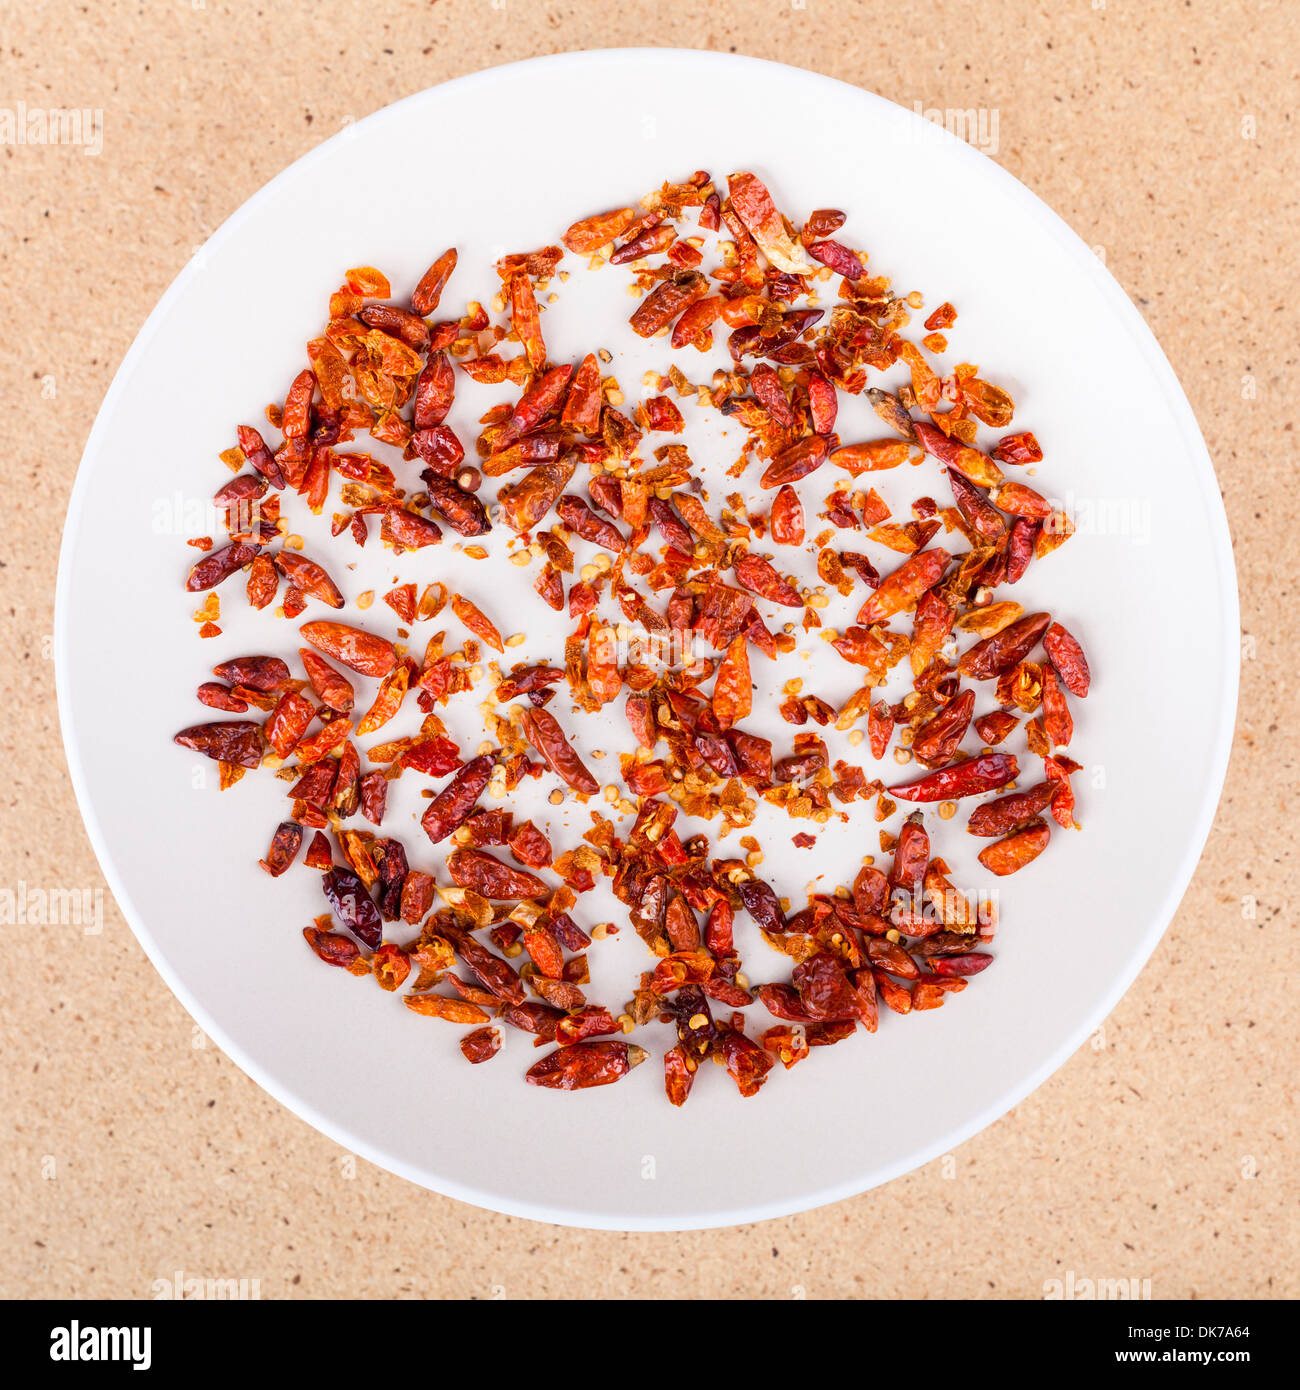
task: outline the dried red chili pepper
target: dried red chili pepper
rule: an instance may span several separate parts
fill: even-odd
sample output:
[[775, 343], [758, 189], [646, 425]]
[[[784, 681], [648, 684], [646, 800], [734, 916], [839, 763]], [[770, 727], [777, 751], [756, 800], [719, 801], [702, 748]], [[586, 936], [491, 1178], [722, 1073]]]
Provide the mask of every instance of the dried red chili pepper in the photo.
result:
[[771, 538], [775, 543], [798, 546], [803, 543], [805, 532], [803, 507], [794, 489], [787, 484], [782, 486], [773, 500], [770, 521]]
[[1090, 686], [1090, 669], [1080, 643], [1059, 623], [1053, 622], [1046, 630], [1043, 636], [1043, 644], [1062, 682], [1071, 693], [1081, 698], [1087, 697]]
[[529, 1084], [563, 1090], [585, 1089], [617, 1082], [647, 1057], [645, 1050], [633, 1044], [608, 1042], [582, 1042], [558, 1049], [540, 1059], [525, 1074]]
[[322, 876], [322, 887], [326, 898], [336, 917], [372, 951], [379, 946], [382, 936], [382, 924], [379, 912], [365, 885], [354, 871], [342, 867], [334, 867]]
[[899, 612], [909, 610], [917, 605], [922, 596], [939, 582], [952, 559], [949, 553], [940, 547], [929, 550], [923, 550], [911, 556], [881, 582], [880, 586], [864, 604], [858, 615], [858, 621], [865, 625], [885, 621]]
[[785, 606], [804, 607], [803, 600], [793, 585], [779, 574], [767, 559], [750, 553], [736, 557], [733, 568], [738, 582], [746, 589], [762, 598]]
[[1008, 754], [987, 754], [945, 767], [914, 782], [888, 787], [890, 794], [904, 800], [923, 802], [961, 798], [1002, 787], [1018, 775], [1017, 758]]
[[1050, 835], [1047, 825], [1040, 820], [1036, 820], [981, 851], [978, 856], [981, 863], [994, 874], [1004, 876], [1014, 873], [1038, 856], [1047, 845]]
[[173, 740], [178, 744], [202, 753], [215, 760], [247, 768], [256, 768], [261, 764], [263, 749], [260, 726], [256, 722], [231, 720], [192, 726], [177, 733]]
[[572, 747], [555, 717], [542, 708], [523, 712], [522, 723], [525, 737], [556, 775], [577, 791], [590, 795], [599, 790], [599, 784], [586, 767]]
[[260, 546], [236, 542], [210, 552], [193, 565], [189, 573], [186, 585], [188, 592], [199, 592], [214, 588], [255, 559], [260, 551]]
[[451, 599], [451, 606], [458, 619], [472, 632], [495, 651], [504, 653], [504, 644], [499, 631], [476, 604], [461, 594], [454, 594]]
[[325, 621], [314, 621], [303, 625], [300, 630], [303, 637], [320, 651], [361, 674], [376, 677], [387, 675], [397, 661], [397, 655], [392, 643], [377, 635], [340, 623]]
[[1049, 613], [1035, 613], [1024, 617], [977, 643], [961, 656], [957, 669], [964, 675], [976, 680], [992, 679], [1013, 667], [1027, 656], [1043, 635], [1051, 621]]
[[494, 762], [492, 755], [481, 755], [466, 763], [440, 793], [431, 800], [421, 819], [422, 826], [432, 842], [437, 843], [446, 838], [470, 816], [490, 778]]
[[327, 964], [347, 968], [359, 960], [361, 952], [353, 941], [339, 933], [326, 932], [314, 927], [303, 928], [303, 936], [319, 959]]
[[489, 899], [518, 899], [544, 896], [548, 891], [545, 883], [534, 875], [511, 867], [482, 850], [472, 849], [457, 849], [448, 856], [447, 869], [454, 883], [474, 891]]
[[975, 701], [975, 691], [967, 690], [948, 703], [926, 722], [916, 729], [912, 745], [913, 756], [927, 764], [940, 763], [950, 758], [956, 750], [970, 725]]

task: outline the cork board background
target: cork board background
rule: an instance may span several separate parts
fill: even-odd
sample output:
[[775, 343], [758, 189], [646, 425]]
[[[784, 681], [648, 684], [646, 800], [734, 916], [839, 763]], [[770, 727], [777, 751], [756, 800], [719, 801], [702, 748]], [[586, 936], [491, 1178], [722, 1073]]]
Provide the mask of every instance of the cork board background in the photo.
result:
[[[102, 931], [74, 925], [5, 926], [0, 1028], [3, 1105], [0, 1295], [143, 1298], [177, 1275], [250, 1280], [262, 1297], [679, 1297], [684, 1289], [731, 1297], [1042, 1297], [1047, 1279], [1139, 1278], [1156, 1298], [1298, 1294], [1294, 1062], [1296, 717], [1288, 679], [1299, 635], [1289, 520], [1295, 494], [1297, 138], [1295, 17], [1286, 5], [1069, 0], [1059, 4], [720, 0], [647, 6], [471, 0], [391, 5], [105, 1], [4, 7], [0, 109], [78, 107], [102, 112], [102, 148], [0, 145], [0, 390], [13, 422], [0, 466], [0, 662], [7, 778], [0, 794], [0, 887], [102, 891]], [[739, 52], [820, 70], [911, 107], [975, 108], [996, 121], [996, 157], [1094, 245], [1148, 320], [1184, 384], [1214, 459], [1235, 541], [1243, 624], [1241, 701], [1234, 754], [1216, 824], [1195, 879], [1157, 953], [1097, 1037], [1022, 1105], [951, 1155], [883, 1188], [819, 1212], [725, 1231], [662, 1235], [578, 1232], [495, 1216], [422, 1191], [350, 1157], [270, 1099], [203, 1038], [154, 972], [104, 889], [64, 772], [50, 658], [54, 577], [64, 508], [87, 432], [114, 372], [153, 304], [199, 245], [267, 179], [349, 121], [427, 85], [495, 64], [565, 49], [667, 44]]]

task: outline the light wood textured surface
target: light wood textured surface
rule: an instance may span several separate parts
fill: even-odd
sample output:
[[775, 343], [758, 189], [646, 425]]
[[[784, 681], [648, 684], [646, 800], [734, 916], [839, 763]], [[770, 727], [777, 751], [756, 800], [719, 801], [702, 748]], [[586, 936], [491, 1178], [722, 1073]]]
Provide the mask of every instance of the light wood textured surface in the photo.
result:
[[3, 1114], [0, 1294], [142, 1297], [176, 1273], [259, 1280], [261, 1296], [1040, 1297], [1052, 1277], [1148, 1278], [1154, 1296], [1296, 1296], [1294, 821], [1299, 743], [1291, 678], [1300, 634], [1294, 564], [1297, 242], [1297, 11], [1285, 3], [860, 3], [717, 0], [646, 5], [469, 0], [401, 4], [95, 3], [3, 6], [0, 105], [101, 107], [104, 150], [0, 146], [0, 390], [11, 424], [0, 464], [0, 674], [7, 713], [0, 813], [0, 886], [102, 887], [64, 772], [49, 655], [54, 577], [64, 506], [88, 430], [113, 373], [157, 298], [208, 234], [269, 178], [341, 126], [409, 92], [485, 66], [564, 49], [667, 44], [735, 51], [821, 70], [905, 104], [997, 110], [999, 159], [1096, 247], [1147, 318], [1184, 384], [1213, 454], [1235, 540], [1245, 635], [1237, 742], [1216, 827], [1194, 881], [1162, 945], [1097, 1039], [1012, 1113], [950, 1156], [884, 1188], [817, 1213], [721, 1232], [657, 1236], [574, 1232], [487, 1214], [422, 1191], [347, 1156], [266, 1096], [211, 1045], [194, 1048], [193, 1029], [106, 896], [104, 930], [8, 926], [0, 1008]]

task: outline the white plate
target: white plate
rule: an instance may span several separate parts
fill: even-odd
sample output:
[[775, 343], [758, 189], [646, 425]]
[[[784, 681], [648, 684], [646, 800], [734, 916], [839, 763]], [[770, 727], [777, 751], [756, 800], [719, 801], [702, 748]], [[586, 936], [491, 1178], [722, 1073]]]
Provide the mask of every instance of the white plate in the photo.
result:
[[[1235, 707], [1237, 603], [1228, 533], [1209, 459], [1184, 395], [1140, 316], [1089, 249], [1021, 184], [974, 150], [871, 94], [800, 70], [710, 53], [630, 50], [556, 56], [476, 74], [409, 98], [352, 126], [272, 180], [222, 227], [164, 296], [126, 357], [93, 427], [71, 501], [59, 573], [56, 624], [59, 702], [72, 778], [103, 872], [146, 952], [203, 1029], [263, 1087], [341, 1144], [400, 1175], [463, 1200], [533, 1219], [623, 1229], [687, 1229], [778, 1216], [858, 1193], [942, 1154], [1001, 1115], [1055, 1070], [1114, 1007], [1171, 918], [1204, 844], [1224, 774]], [[282, 782], [252, 775], [223, 795], [170, 735], [210, 716], [192, 694], [215, 661], [252, 650], [295, 651], [298, 634], [277, 618], [247, 612], [232, 580], [219, 640], [197, 641], [181, 579], [195, 555], [183, 539], [209, 529], [189, 514], [227, 476], [215, 456], [289, 384], [346, 266], [377, 264], [402, 294], [446, 244], [462, 252], [446, 303], [493, 295], [492, 258], [553, 242], [572, 219], [617, 205], [694, 170], [755, 169], [793, 219], [828, 204], [849, 211], [845, 239], [870, 251], [872, 271], [960, 309], [948, 361], [976, 361], [1017, 399], [1016, 428], [1034, 428], [1047, 452], [1034, 484], [1067, 500], [1080, 533], [1030, 572], [1017, 598], [1050, 608], [1085, 641], [1096, 677], [1090, 699], [1076, 703], [1080, 835], [1057, 832], [1048, 855], [1002, 886], [996, 964], [939, 1012], [897, 1019], [770, 1078], [760, 1097], [742, 1102], [723, 1073], [708, 1067], [683, 1111], [664, 1101], [657, 1058], [616, 1086], [569, 1096], [524, 1086], [520, 1074], [536, 1055], [521, 1034], [486, 1066], [467, 1067], [455, 1046], [460, 1030], [414, 1016], [371, 984], [316, 964], [298, 932], [323, 906], [309, 872], [271, 881], [255, 865], [285, 807]], [[531, 594], [528, 571], [472, 562], [447, 546], [397, 561], [374, 541], [341, 578], [349, 597], [401, 578], [459, 580], [530, 643], [516, 655], [559, 656], [562, 627]], [[635, 344], [616, 366], [630, 396], [665, 350], [616, 329], [630, 310], [626, 270], [578, 267], [543, 323], [555, 358]], [[765, 874], [795, 899], [816, 872], [847, 881], [879, 832], [866, 806], [809, 852], [791, 848], [792, 822], [764, 822]], [[598, 1000], [620, 1005], [648, 957], [627, 927], [591, 952]], [[835, 702], [856, 686], [852, 672], [815, 640], [810, 662], [781, 665]], [[943, 484], [930, 464], [875, 480], [897, 510]], [[987, 883], [958, 819], [935, 834], [960, 883]], [[409, 776], [386, 825], [429, 868]], [[508, 391], [461, 387], [452, 421], [468, 443], [476, 415]], [[746, 967], [755, 980], [785, 978], [785, 964], [745, 930]], [[882, 433], [860, 400], [841, 406], [845, 440]], [[295, 526], [339, 575], [336, 550], [293, 509]], [[452, 728], [475, 745], [477, 699], [461, 699]], [[566, 807], [556, 837], [567, 848], [589, 821]], [[366, 625], [393, 634], [395, 619], [377, 602]], [[787, 742], [793, 732], [770, 713], [758, 726]], [[581, 909], [587, 923], [615, 912], [609, 899]], [[730, 464], [740, 443], [733, 430], [716, 459]], [[579, 745], [590, 752], [602, 735], [583, 725]]]

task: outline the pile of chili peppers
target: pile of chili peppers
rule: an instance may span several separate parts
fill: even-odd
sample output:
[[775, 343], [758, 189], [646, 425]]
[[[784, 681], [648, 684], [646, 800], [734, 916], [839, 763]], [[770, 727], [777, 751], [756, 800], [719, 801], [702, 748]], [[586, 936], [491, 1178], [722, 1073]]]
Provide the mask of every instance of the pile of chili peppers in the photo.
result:
[[[668, 1099], [682, 1105], [704, 1060], [719, 1062], [748, 1097], [772, 1070], [878, 1024], [880, 1002], [896, 1014], [935, 1008], [991, 963], [992, 916], [954, 887], [918, 810], [879, 837], [887, 868], [867, 855], [851, 883], [794, 906], [758, 875], [759, 843], [742, 834], [740, 857], [714, 858], [708, 833], [679, 834], [678, 815], [719, 823], [719, 837], [752, 824], [759, 799], [814, 827], [865, 801], [881, 824], [906, 804], [937, 804], [940, 820], [978, 796], [965, 828], [989, 841], [978, 858], [994, 876], [1015, 873], [1047, 847], [1051, 826], [1074, 828], [1069, 697], [1087, 696], [1089, 667], [1078, 641], [1047, 612], [1026, 612], [1008, 595], [1029, 567], [1070, 537], [1070, 520], [1024, 480], [1043, 456], [1032, 432], [1007, 433], [981, 449], [976, 428], [1006, 431], [1014, 403], [970, 365], [935, 371], [957, 313], [947, 302], [927, 316], [919, 343], [903, 336], [922, 300], [867, 272], [865, 255], [838, 238], [846, 215], [822, 208], [796, 229], [754, 173], [736, 172], [720, 187], [703, 171], [628, 206], [577, 221], [557, 245], [502, 258], [492, 311], [471, 300], [459, 317], [437, 317], [458, 257], [446, 250], [402, 304], [376, 269], [350, 270], [282, 405], [267, 408], [278, 446], [248, 425], [222, 458], [235, 475], [214, 497], [228, 534], [221, 546], [204, 536], [186, 587], [203, 594], [200, 635], [219, 634], [220, 587], [239, 576], [249, 605], [297, 619], [312, 601], [340, 615], [346, 603], [323, 559], [307, 557], [281, 506], [295, 495], [317, 516], [330, 504], [339, 545], [381, 544], [398, 556], [506, 526], [518, 539], [511, 561], [534, 568], [537, 599], [575, 624], [554, 664], [504, 667], [507, 641], [472, 596], [405, 582], [383, 596], [395, 637], [326, 616], [301, 624], [297, 674], [279, 655], [222, 661], [197, 696], [222, 717], [182, 730], [175, 742], [218, 761], [223, 789], [263, 765], [284, 781], [290, 806], [260, 866], [277, 877], [297, 861], [319, 874], [327, 911], [302, 933], [319, 959], [399, 991], [411, 1011], [468, 1027], [459, 1045], [472, 1064], [494, 1057], [509, 1026], [549, 1048], [526, 1073], [534, 1085], [570, 1090], [616, 1082], [648, 1055], [627, 1036], [655, 1019], [674, 1027], [663, 1068]], [[574, 363], [550, 361], [538, 298], [566, 280], [565, 252], [577, 262], [630, 267], [637, 302], [630, 327], [673, 359], [630, 412], [603, 350]], [[602, 793], [552, 705], [561, 689], [575, 714], [621, 701], [631, 739], [604, 799], [630, 824], [593, 811], [581, 844], [557, 854], [544, 830], [482, 800], [503, 798], [526, 777], [551, 778], [581, 802]], [[779, 661], [816, 633], [856, 671], [862, 685], [838, 707], [788, 681], [780, 715], [798, 729], [787, 752], [743, 726], [752, 712], [751, 659]], [[589, 935], [572, 914], [601, 879], [607, 880], [652, 960], [620, 1010], [587, 1001]], [[717, 410], [745, 432], [745, 447], [727, 474], [771, 494], [765, 514], [750, 512], [740, 491], [713, 505], [685, 445], [681, 404]], [[402, 841], [381, 834], [389, 783], [404, 775], [429, 780], [422, 822], [440, 875], [412, 867]], [[952, 500], [918, 497], [902, 518], [863, 479], [927, 457], [938, 461]], [[507, 395], [481, 418], [474, 462], [447, 422], [460, 372]], [[739, 911], [790, 964], [787, 980], [754, 985], [745, 974], [732, 931]], [[830, 724], [880, 759], [919, 763], [922, 774], [890, 786], [830, 753], [817, 729]], [[470, 690], [482, 701], [488, 742], [467, 758], [438, 711]], [[882, 436], [845, 444], [835, 431], [843, 394], [867, 398]], [[449, 608], [470, 636], [452, 653], [441, 631], [414, 656], [409, 629]], [[801, 589], [780, 567], [781, 548], [815, 552], [821, 587]], [[862, 605], [845, 632], [819, 631], [828, 587]], [[359, 748], [410, 700], [423, 715], [417, 732]], [[724, 334], [731, 364], [695, 384], [685, 366]], [[401, 451], [411, 478], [351, 446], [359, 431]], [[901, 557], [883, 576], [863, 551], [839, 547], [850, 532]], [[894, 703], [880, 692], [903, 662], [912, 688]], [[752, 1037], [745, 1027], [756, 1004], [777, 1022]], [[828, 495], [811, 495], [821, 470], [846, 475]], [[911, 379], [891, 392], [876, 383], [900, 363]], [[999, 751], [1023, 721], [1026, 753]], [[807, 540], [809, 508], [827, 525]], [[479, 661], [492, 650], [490, 697]]]

